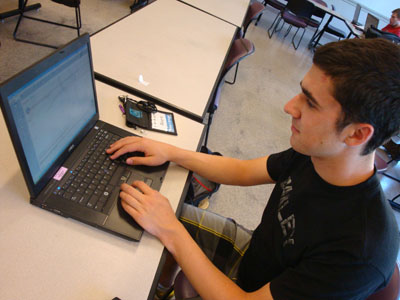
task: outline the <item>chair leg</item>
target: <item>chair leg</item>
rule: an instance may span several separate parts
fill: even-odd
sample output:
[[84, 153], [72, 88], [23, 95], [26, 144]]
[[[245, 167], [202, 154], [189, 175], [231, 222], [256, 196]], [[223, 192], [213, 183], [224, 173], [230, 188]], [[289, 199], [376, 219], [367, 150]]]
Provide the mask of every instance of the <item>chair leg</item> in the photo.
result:
[[315, 47], [313, 48], [317, 47], [318, 43], [319, 44], [320, 39], [324, 33], [325, 32], [323, 28], [314, 38], [314, 41], [311, 43], [313, 43], [312, 47]]
[[[284, 36], [285, 39], [286, 37], [289, 33], [292, 27], [292, 25], [290, 25], [287, 30], [287, 31]], [[297, 31], [296, 32], [297, 34]]]
[[207, 147], [209, 132], [212, 122], [213, 116], [214, 113], [211, 113], [210, 111], [207, 124], [206, 134], [205, 139], [204, 146]]
[[260, 21], [261, 17], [263, 14], [262, 12], [258, 17], [255, 23], [255, 26], [257, 26], [259, 21]]
[[19, 17], [15, 28], [13, 34], [14, 39], [17, 39], [16, 34], [17, 36], [17, 32], [19, 28], [19, 26], [23, 17], [24, 11], [25, 13], [25, 8], [27, 4], [27, 1], [29, 0], [25, 0], [21, 9], [19, 13]]
[[76, 22], [77, 35], [80, 36], [80, 28], [82, 27], [81, 16], [80, 8], [79, 6], [75, 8]]
[[35, 20], [41, 20], [31, 17], [25, 16], [24, 14], [25, 10], [28, 0], [25, 0], [23, 4], [22, 8], [19, 13], [20, 13], [16, 26], [14, 30], [13, 35], [14, 40], [18, 41], [35, 45], [42, 46], [50, 48], [57, 49], [57, 47], [55, 46], [44, 44], [43, 43], [35, 42], [19, 38], [18, 39], [17, 33], [23, 17]]
[[315, 38], [318, 32], [318, 27], [317, 27], [312, 37], [311, 38], [309, 43], [308, 44], [308, 48], [309, 50], [312, 46], [313, 41]]
[[[275, 31], [277, 26], [280, 22], [281, 19], [279, 18], [280, 14], [280, 11], [275, 18], [273, 22], [270, 27], [269, 27], [267, 31], [267, 32], [270, 39], [273, 35]], [[276, 24], [274, 23], [277, 22]], [[271, 32], [272, 29], [272, 34]]]
[[56, 49], [59, 47], [51, 45], [32, 41], [19, 38], [18, 39], [17, 33], [23, 17], [24, 18], [25, 18], [54, 25], [60, 26], [77, 30], [78, 36], [80, 35], [80, 29], [82, 24], [81, 21], [80, 7], [79, 6], [75, 8], [76, 24], [77, 22], [76, 26], [73, 26], [55, 22], [37, 18], [29, 16], [24, 15], [26, 5], [27, 5], [28, 0], [25, 0], [21, 10], [19, 11], [20, 15], [13, 33], [13, 36], [16, 41], [18, 41], [31, 44], [50, 48]]
[[238, 70], [239, 65], [239, 61], [236, 65], [235, 73], [234, 74], [234, 78], [232, 82], [227, 81], [225, 80], [226, 83], [233, 85], [235, 83]]
[[243, 33], [241, 36], [241, 38], [244, 38], [246, 34], [248, 28], [250, 24], [250, 23], [244, 28]]
[[395, 181], [400, 183], [400, 179], [394, 177], [384, 172], [381, 174]]
[[396, 200], [396, 199], [400, 197], [400, 194], [398, 194], [398, 195], [393, 198], [394, 199], [389, 199], [389, 202], [392, 207], [397, 210], [400, 211], [400, 204], [394, 201]]
[[297, 50], [303, 37], [306, 30], [307, 29], [303, 28], [303, 33], [300, 39], [299, 40], [298, 45], [297, 43], [297, 47], [294, 43], [294, 39], [296, 35], [300, 28], [298, 28], [295, 34], [292, 39], [292, 45], [294, 46], [295, 50]]

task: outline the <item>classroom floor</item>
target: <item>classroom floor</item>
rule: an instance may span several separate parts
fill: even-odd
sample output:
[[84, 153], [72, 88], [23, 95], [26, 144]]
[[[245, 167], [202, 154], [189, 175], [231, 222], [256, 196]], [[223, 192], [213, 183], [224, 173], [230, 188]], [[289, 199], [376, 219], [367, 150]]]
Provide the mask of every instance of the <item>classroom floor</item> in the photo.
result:
[[[268, 6], [257, 27], [251, 24], [245, 37], [255, 43], [255, 53], [240, 63], [236, 83], [232, 85], [224, 84], [219, 109], [216, 111], [210, 133], [208, 146], [211, 150], [220, 152], [224, 155], [245, 159], [257, 157], [283, 150], [289, 147], [291, 118], [283, 110], [284, 104], [300, 91], [299, 83], [312, 64], [312, 52], [307, 48], [307, 44], [313, 34], [313, 30], [307, 29], [299, 48], [295, 51], [291, 42], [295, 29], [284, 39], [285, 29], [276, 34], [270, 39], [267, 34], [267, 30], [275, 17], [277, 11]], [[209, 210], [232, 218], [249, 229], [254, 229], [259, 222], [273, 186], [241, 187], [223, 186], [210, 200]], [[16, 17], [11, 17], [0, 23], [0, 82], [49, 53], [51, 49], [15, 42], [12, 38], [12, 33], [16, 23]], [[124, 16], [130, 13], [129, 7], [132, 1], [124, 0], [84, 0], [81, 5], [83, 25], [83, 32], [93, 33]], [[20, 33], [44, 40], [54, 41], [61, 44], [75, 37], [75, 33], [68, 29], [48, 29], [47, 24], [31, 26], [25, 22]], [[48, 0], [41, 0], [42, 8], [37, 12], [29, 13], [43, 17], [58, 18], [67, 22], [73, 20], [73, 11], [59, 10], [59, 6]], [[388, 198], [400, 193], [400, 184], [383, 177], [382, 185]], [[15, 7], [17, 0], [1, 0], [0, 11], [8, 10]], [[393, 163], [390, 172], [400, 177], [400, 167]], [[396, 218], [400, 224], [400, 213], [395, 211]], [[331, 40], [324, 38], [320, 41], [324, 43]]]

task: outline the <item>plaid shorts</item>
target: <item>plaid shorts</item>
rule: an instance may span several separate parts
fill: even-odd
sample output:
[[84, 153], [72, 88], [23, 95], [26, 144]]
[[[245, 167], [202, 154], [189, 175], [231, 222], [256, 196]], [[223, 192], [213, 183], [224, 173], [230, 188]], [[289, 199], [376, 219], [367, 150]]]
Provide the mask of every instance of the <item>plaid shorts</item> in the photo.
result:
[[199, 208], [188, 204], [184, 204], [180, 218], [179, 218], [192, 237], [210, 260], [218, 268], [226, 275], [234, 281], [236, 281], [240, 263], [245, 252], [248, 248], [252, 235], [252, 231], [248, 230], [242, 226], [239, 225], [233, 220]]

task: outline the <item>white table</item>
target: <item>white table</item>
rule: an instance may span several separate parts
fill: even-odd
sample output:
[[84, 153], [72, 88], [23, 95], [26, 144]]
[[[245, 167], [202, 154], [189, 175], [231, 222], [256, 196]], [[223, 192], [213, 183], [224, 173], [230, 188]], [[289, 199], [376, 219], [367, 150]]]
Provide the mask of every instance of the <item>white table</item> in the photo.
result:
[[[116, 296], [124, 300], [147, 299], [158, 267], [163, 248], [162, 244], [155, 238], [144, 232], [140, 243], [128, 241], [74, 220], [61, 217], [29, 204], [29, 195], [2, 117], [0, 117], [0, 166], [2, 170], [0, 176], [0, 299], [43, 300], [63, 299], [80, 300], [99, 299], [110, 300]], [[169, 135], [147, 131], [134, 131], [135, 133], [178, 145], [187, 149], [197, 150], [204, 125], [175, 114], [175, 119], [178, 130], [178, 136]], [[119, 109], [117, 96], [124, 92], [97, 82], [100, 118], [131, 131], [125, 125]], [[177, 207], [189, 172], [174, 164], [170, 165], [160, 192], [170, 199], [173, 209]]]
[[[191, 118], [201, 122], [204, 118], [218, 78], [237, 28], [230, 24], [175, 0], [158, 0], [91, 37], [94, 66], [97, 79], [105, 80], [128, 92], [150, 96], [158, 104], [181, 113]], [[142, 75], [142, 81], [138, 80]]]
[[192, 6], [223, 20], [232, 24], [240, 28], [243, 24], [248, 8], [250, 4], [250, 0], [179, 0]]
[[359, 37], [363, 35], [363, 32], [360, 30], [356, 28], [357, 27], [350, 22], [347, 18], [343, 17], [340, 13], [336, 11], [331, 9], [329, 6], [327, 7], [315, 1], [311, 0], [308, 0], [312, 3], [317, 7], [321, 9], [330, 15], [342, 21], [343, 21], [350, 31], [354, 36]]

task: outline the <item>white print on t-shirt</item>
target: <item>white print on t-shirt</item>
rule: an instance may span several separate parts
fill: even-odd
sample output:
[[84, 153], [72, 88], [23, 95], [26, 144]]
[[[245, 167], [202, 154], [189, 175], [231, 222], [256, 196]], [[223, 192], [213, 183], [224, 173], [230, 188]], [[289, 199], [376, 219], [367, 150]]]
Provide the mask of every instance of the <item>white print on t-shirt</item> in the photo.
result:
[[282, 192], [279, 204], [277, 216], [281, 226], [282, 232], [284, 239], [283, 246], [290, 245], [294, 245], [295, 241], [294, 242], [295, 224], [295, 218], [294, 213], [287, 217], [282, 215], [282, 210], [286, 207], [289, 202], [290, 194], [293, 189], [291, 183], [291, 177], [288, 177], [288, 179], [281, 183]]

